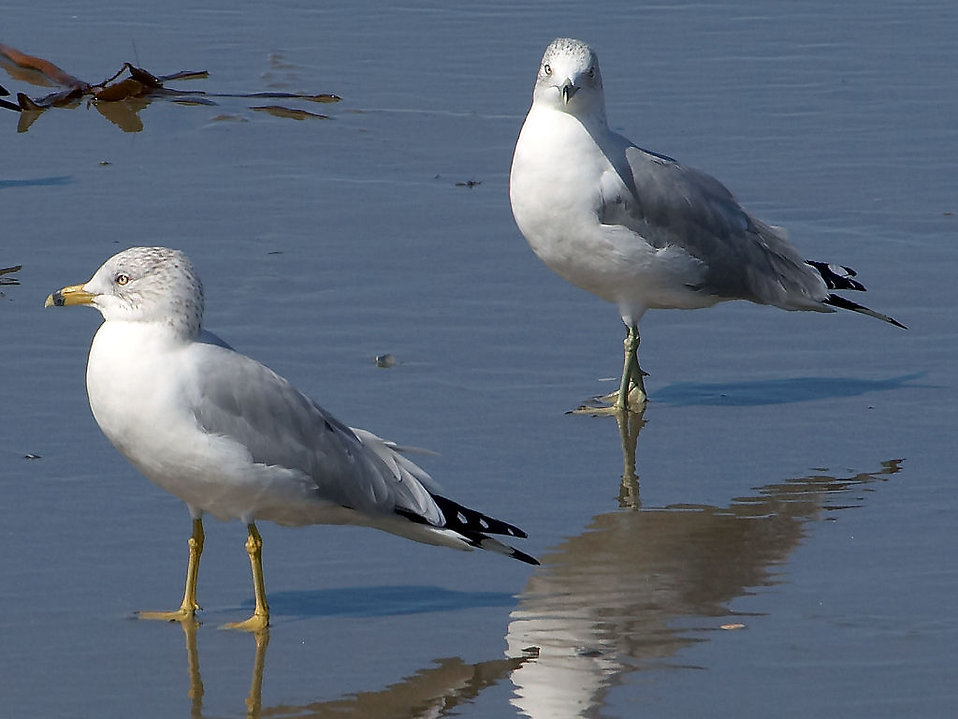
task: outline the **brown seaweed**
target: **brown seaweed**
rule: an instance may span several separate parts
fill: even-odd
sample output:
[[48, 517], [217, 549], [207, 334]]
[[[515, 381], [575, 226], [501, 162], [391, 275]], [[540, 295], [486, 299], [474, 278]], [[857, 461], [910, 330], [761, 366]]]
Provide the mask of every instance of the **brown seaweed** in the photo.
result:
[[[25, 132], [46, 109], [78, 106], [84, 98], [106, 118], [125, 132], [138, 132], [144, 128], [138, 114], [154, 100], [161, 99], [185, 105], [214, 106], [218, 103], [210, 98], [288, 99], [316, 103], [332, 103], [340, 101], [339, 97], [330, 93], [316, 94], [277, 92], [260, 92], [240, 94], [210, 93], [201, 90], [189, 91], [167, 87], [165, 82], [206, 79], [210, 76], [207, 70], [184, 70], [169, 74], [156, 74], [125, 61], [117, 72], [99, 83], [89, 83], [75, 77], [46, 59], [26, 54], [8, 45], [0, 43], [0, 65], [13, 79], [44, 87], [59, 87], [56, 91], [40, 97], [32, 97], [22, 92], [16, 93], [17, 103], [0, 99], [0, 108], [19, 112], [18, 132]], [[275, 116], [301, 120], [309, 118], [328, 119], [327, 115], [276, 105], [250, 107], [254, 111], [265, 111]], [[10, 93], [0, 86], [0, 97]]]
[[[29, 55], [7, 45], [0, 43], [0, 53], [11, 63], [23, 72], [19, 75], [10, 69], [7, 63], [4, 63], [4, 67], [12, 77], [36, 84], [49, 85], [57, 85], [63, 87], [73, 87], [85, 85], [82, 81], [67, 73], [51, 62], [47, 60]], [[38, 80], [38, 76], [31, 73], [36, 73], [47, 81]]]

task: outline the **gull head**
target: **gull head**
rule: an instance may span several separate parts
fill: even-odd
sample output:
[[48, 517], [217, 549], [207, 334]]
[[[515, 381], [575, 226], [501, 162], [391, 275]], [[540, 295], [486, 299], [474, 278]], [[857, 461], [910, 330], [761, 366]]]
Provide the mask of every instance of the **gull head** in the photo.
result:
[[539, 68], [534, 94], [534, 102], [580, 117], [598, 112], [604, 118], [604, 97], [602, 81], [596, 54], [587, 44], [579, 40], [568, 38], [556, 38], [546, 49]]
[[86, 284], [67, 286], [47, 296], [45, 306], [89, 305], [98, 309], [106, 320], [166, 324], [185, 337], [195, 337], [200, 331], [204, 306], [204, 298], [202, 284], [189, 259], [183, 252], [163, 247], [133, 247], [119, 253], [107, 260]]

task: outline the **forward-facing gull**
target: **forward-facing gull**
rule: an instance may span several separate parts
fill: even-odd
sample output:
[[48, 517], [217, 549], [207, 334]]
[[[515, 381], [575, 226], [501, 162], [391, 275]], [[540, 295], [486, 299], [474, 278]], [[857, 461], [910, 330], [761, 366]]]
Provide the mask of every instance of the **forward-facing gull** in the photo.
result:
[[368, 526], [421, 542], [464, 550], [487, 549], [536, 565], [537, 560], [487, 535], [526, 536], [522, 530], [438, 495], [428, 474], [402, 454], [400, 448], [367, 431], [349, 428], [265, 366], [233, 350], [216, 336], [201, 329], [204, 297], [199, 277], [184, 252], [160, 247], [134, 247], [109, 258], [86, 284], [65, 287], [46, 298], [46, 306], [91, 305], [104, 317], [90, 348], [86, 379], [92, 413], [107, 438], [143, 475], [187, 504], [193, 524], [184, 599], [179, 609], [169, 612], [143, 612], [139, 617], [182, 621], [193, 618], [198, 607], [195, 587], [204, 538], [202, 518], [205, 512], [223, 520], [240, 518], [248, 527], [246, 547], [252, 567], [255, 607], [250, 619], [225, 626], [254, 632], [268, 626], [269, 613], [262, 570], [261, 537], [254, 522], [265, 519], [282, 525], [349, 524]]
[[639, 321], [648, 309], [697, 309], [737, 298], [790, 310], [833, 312], [836, 307], [856, 311], [902, 327], [898, 321], [830, 292], [834, 290], [864, 290], [850, 268], [805, 260], [788, 242], [785, 230], [764, 223], [742, 208], [727, 189], [713, 177], [661, 155], [640, 148], [608, 127], [603, 87], [596, 54], [585, 42], [561, 37], [547, 47], [538, 70], [532, 103], [516, 144], [510, 178], [510, 198], [516, 223], [538, 257], [565, 280], [616, 304], [627, 330], [623, 372], [613, 411], [639, 406], [646, 398], [642, 372], [637, 359]]

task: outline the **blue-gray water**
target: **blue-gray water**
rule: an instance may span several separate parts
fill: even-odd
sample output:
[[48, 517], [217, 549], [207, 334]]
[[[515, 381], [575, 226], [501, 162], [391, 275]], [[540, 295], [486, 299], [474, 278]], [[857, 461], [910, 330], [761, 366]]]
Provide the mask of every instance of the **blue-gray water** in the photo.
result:
[[[265, 716], [629, 717], [634, 716], [945, 716], [958, 706], [954, 473], [958, 364], [955, 127], [958, 10], [952, 2], [608, 4], [554, 3], [167, 3], [159, 10], [103, 0], [86, 5], [13, 1], [3, 8], [0, 42], [49, 59], [83, 80], [103, 80], [128, 59], [158, 74], [207, 68], [211, 78], [170, 84], [228, 94], [277, 90], [341, 95], [339, 105], [286, 104], [332, 116], [299, 122], [251, 110], [254, 101], [222, 97], [215, 108], [156, 101], [141, 111], [142, 132], [125, 132], [88, 105], [47, 111], [20, 134], [15, 113], [0, 109], [0, 268], [21, 263], [20, 285], [0, 286], [0, 477], [0, 716], [245, 716], [248, 701]], [[204, 623], [192, 637], [168, 625], [128, 620], [136, 609], [170, 609], [180, 600], [190, 522], [183, 505], [139, 477], [103, 438], [89, 413], [83, 382], [85, 355], [99, 318], [93, 311], [42, 310], [48, 291], [87, 279], [106, 257], [132, 244], [167, 244], [187, 251], [207, 286], [207, 327], [283, 374], [349, 424], [440, 453], [421, 460], [450, 496], [525, 527], [543, 567], [426, 547], [361, 528], [261, 529], [273, 621], [268, 647], [216, 626], [245, 616], [252, 600], [242, 525], [208, 522], [199, 591]], [[806, 256], [852, 265], [870, 289], [866, 303], [905, 322], [908, 333], [851, 313], [822, 316], [737, 304], [696, 312], [652, 312], [643, 321], [642, 359], [652, 400], [636, 446], [634, 482], [615, 420], [565, 415], [619, 372], [622, 331], [614, 308], [562, 282], [534, 257], [512, 222], [507, 193], [508, 168], [542, 49], [556, 35], [580, 36], [600, 53], [612, 125], [639, 143], [715, 174], [764, 220], [785, 226]], [[49, 92], [0, 71], [0, 85], [35, 97]], [[378, 369], [372, 358], [389, 352], [400, 363]]]

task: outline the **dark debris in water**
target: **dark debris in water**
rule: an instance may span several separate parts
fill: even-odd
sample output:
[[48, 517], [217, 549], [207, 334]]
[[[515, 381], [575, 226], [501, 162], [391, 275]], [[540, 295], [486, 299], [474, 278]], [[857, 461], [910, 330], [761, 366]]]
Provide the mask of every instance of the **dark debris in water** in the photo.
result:
[[248, 94], [241, 96], [246, 98], [297, 99], [317, 103], [322, 103], [326, 104], [339, 102], [341, 97], [331, 94], [318, 94], [314, 95], [283, 92], [258, 92]]
[[[453, 184], [457, 187], [463, 187], [469, 189], [473, 189], [482, 184], [482, 180], [470, 179], [463, 181], [457, 181]], [[449, 181], [441, 175], [437, 173], [433, 179], [436, 180], [440, 180]]]
[[377, 367], [385, 369], [391, 368], [396, 366], [399, 364], [399, 360], [391, 353], [387, 353], [379, 355], [374, 358]]
[[11, 266], [13, 267], [0, 268], [0, 285], [19, 285], [19, 280], [14, 277], [4, 277], [3, 275], [14, 273], [22, 269], [22, 265]]
[[255, 111], [265, 112], [277, 117], [281, 117], [293, 119], [300, 121], [307, 119], [330, 119], [328, 115], [313, 113], [308, 111], [276, 105], [265, 105], [263, 106], [253, 106], [249, 108]]
[[[41, 97], [31, 97], [22, 92], [16, 93], [16, 103], [0, 98], [0, 108], [19, 112], [18, 132], [26, 132], [42, 113], [50, 108], [75, 108], [83, 101], [97, 109], [103, 116], [126, 132], [137, 132], [144, 129], [138, 113], [158, 98], [184, 105], [214, 106], [218, 103], [211, 98], [245, 98], [291, 100], [315, 103], [334, 103], [341, 99], [334, 94], [311, 94], [284, 92], [261, 92], [242, 94], [220, 94], [177, 89], [166, 86], [168, 82], [207, 79], [210, 74], [205, 70], [196, 71], [188, 70], [159, 76], [125, 61], [113, 76], [98, 83], [89, 83], [73, 76], [46, 59], [29, 55], [0, 42], [0, 66], [14, 79], [37, 86], [59, 88]], [[251, 107], [256, 111], [265, 111], [275, 116], [300, 120], [310, 118], [325, 119], [329, 116], [280, 105]], [[0, 85], [0, 96], [10, 96], [9, 90]]]

